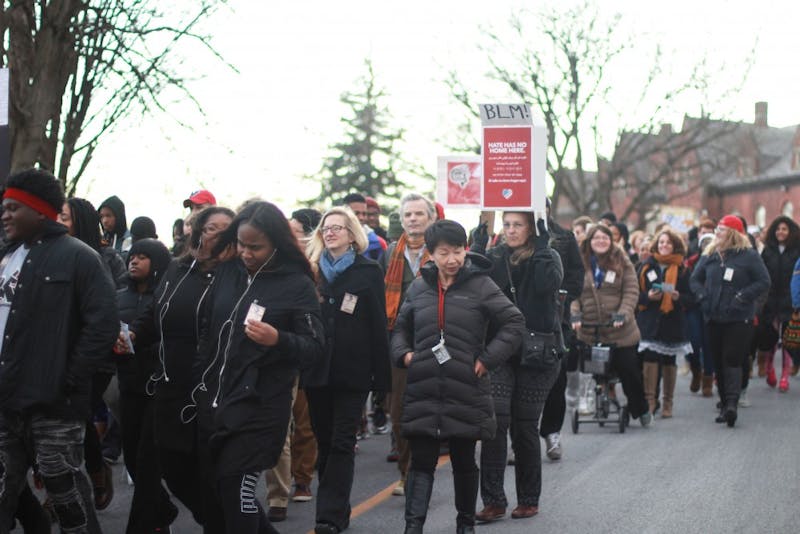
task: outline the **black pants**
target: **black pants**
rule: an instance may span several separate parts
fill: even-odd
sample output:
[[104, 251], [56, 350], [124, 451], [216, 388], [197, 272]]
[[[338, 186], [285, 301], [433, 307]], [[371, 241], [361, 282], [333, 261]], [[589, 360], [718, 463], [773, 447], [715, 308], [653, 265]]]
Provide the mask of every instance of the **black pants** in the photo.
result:
[[271, 525], [255, 494], [256, 486], [260, 473], [256, 472], [244, 473], [222, 478], [219, 482], [219, 492], [225, 519], [225, 533], [230, 534], [277, 534], [277, 530]]
[[504, 489], [504, 477], [507, 459], [507, 439], [510, 423], [512, 444], [515, 454], [515, 469], [517, 500], [519, 506], [537, 506], [541, 492], [541, 446], [538, 426], [543, 407], [559, 371], [556, 367], [544, 372], [521, 367], [502, 365], [491, 372], [492, 387], [497, 423], [497, 431], [493, 439], [481, 441], [481, 497], [485, 505], [506, 507], [508, 503]]
[[131, 534], [142, 532], [151, 532], [157, 528], [162, 528], [171, 524], [178, 512], [161, 482], [161, 472], [159, 458], [155, 444], [152, 399], [143, 394], [139, 394], [127, 391], [120, 391], [120, 414], [122, 430], [122, 447], [126, 469], [135, 483], [128, 520], [127, 533]]
[[354, 474], [354, 464], [356, 433], [360, 424], [362, 412], [368, 393], [364, 392], [326, 387], [306, 389], [312, 426], [317, 441], [318, 451], [317, 467], [319, 475], [319, 485], [316, 512], [316, 522], [333, 524], [340, 530], [345, 530], [349, 525], [351, 508], [350, 497]]
[[[434, 474], [439, 457], [440, 448], [442, 441], [435, 438], [425, 437], [410, 437], [409, 442], [411, 453], [410, 470]], [[450, 438], [448, 442], [450, 451], [450, 457], [453, 473], [463, 474], [476, 473], [478, 469], [475, 459], [476, 440], [457, 438]]]
[[631, 417], [636, 418], [647, 412], [649, 408], [644, 396], [643, 382], [640, 362], [637, 351], [637, 346], [632, 346], [628, 347], [615, 347], [611, 349], [611, 353], [610, 366], [612, 371], [617, 374], [628, 402], [628, 407]]
[[99, 533], [100, 529], [95, 512], [91, 489], [87, 479], [80, 469], [83, 458], [83, 440], [85, 421], [47, 417], [39, 414], [22, 415], [16, 414], [1, 414], [0, 419], [0, 477], [4, 481], [0, 488], [0, 533], [8, 533], [17, 505], [19, 496], [27, 485], [26, 475], [35, 458], [38, 462], [38, 471], [53, 505], [63, 532], [78, 532]]
[[566, 375], [567, 369], [567, 362], [562, 358], [557, 376], [548, 396], [543, 409], [540, 425], [540, 437], [545, 438], [550, 434], [560, 432], [564, 421], [566, 410], [566, 391], [567, 379]]
[[[104, 462], [102, 454], [102, 445], [91, 417], [86, 423], [84, 447], [84, 452], [85, 466], [88, 473], [96, 473], [102, 470], [104, 466]], [[102, 398], [114, 374], [104, 373], [93, 373], [91, 381], [91, 407], [93, 414], [105, 409], [105, 403]]]
[[[725, 401], [725, 377], [724, 368], [735, 368], [740, 369], [749, 359], [749, 354], [754, 330], [752, 324], [743, 322], [727, 323], [719, 323], [711, 321], [706, 324], [710, 351], [717, 371], [717, 384], [720, 397]], [[741, 385], [746, 388], [746, 382]]]

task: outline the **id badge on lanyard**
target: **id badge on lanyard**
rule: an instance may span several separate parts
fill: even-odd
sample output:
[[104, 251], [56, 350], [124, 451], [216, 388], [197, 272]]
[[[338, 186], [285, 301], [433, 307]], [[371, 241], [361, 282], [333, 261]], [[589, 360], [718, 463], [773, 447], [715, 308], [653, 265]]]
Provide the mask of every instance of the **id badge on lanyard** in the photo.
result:
[[438, 363], [441, 365], [452, 359], [446, 347], [444, 335], [444, 291], [439, 280], [438, 285], [438, 324], [440, 332], [440, 339], [438, 344], [432, 347], [432, 351]]

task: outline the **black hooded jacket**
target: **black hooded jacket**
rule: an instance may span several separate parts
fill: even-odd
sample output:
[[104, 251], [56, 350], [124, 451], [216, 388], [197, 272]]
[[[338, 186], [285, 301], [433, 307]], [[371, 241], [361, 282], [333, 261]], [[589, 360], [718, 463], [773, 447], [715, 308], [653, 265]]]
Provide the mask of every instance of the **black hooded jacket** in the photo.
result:
[[[525, 320], [520, 312], [489, 277], [491, 262], [481, 255], [469, 253], [453, 284], [444, 293], [444, 340], [451, 359], [440, 365], [431, 349], [440, 342], [438, 272], [434, 262], [428, 262], [422, 269], [422, 277], [415, 280], [408, 289], [391, 341], [391, 353], [397, 367], [405, 367], [404, 357], [407, 352], [414, 352], [408, 371], [401, 423], [403, 436], [420, 436], [438, 438], [490, 439], [495, 436], [496, 426], [489, 374], [479, 377], [473, 371], [477, 359], [490, 371], [505, 362], [518, 350], [525, 332]], [[487, 331], [497, 332], [487, 340]]]
[[[0, 409], [5, 412], [37, 411], [51, 416], [84, 419], [89, 416], [89, 397], [92, 373], [107, 357], [118, 335], [119, 327], [114, 286], [97, 253], [84, 243], [67, 235], [66, 227], [47, 220], [44, 236], [33, 244], [22, 267], [6, 325], [0, 361]], [[0, 259], [14, 251], [22, 244], [14, 243], [0, 249]]]
[[[299, 371], [323, 365], [325, 336], [320, 314], [320, 307], [314, 283], [298, 266], [282, 264], [259, 273], [251, 279], [241, 260], [237, 258], [219, 266], [213, 285], [201, 313], [201, 324], [205, 325], [202, 333], [196, 374], [201, 371], [196, 399], [201, 440], [209, 436], [218, 476], [261, 470], [275, 466], [282, 450], [290, 417], [293, 385]], [[262, 319], [278, 330], [278, 343], [272, 347], [261, 346], [246, 336], [244, 328], [249, 309], [254, 303], [266, 308]]]
[[104, 233], [104, 238], [109, 242], [107, 243], [119, 252], [122, 252], [123, 243], [126, 238], [130, 237], [128, 230], [125, 207], [123, 201], [115, 195], [108, 198], [97, 208], [98, 212], [104, 207], [108, 208], [114, 213], [116, 220], [115, 227], [113, 233]]
[[189, 257], [175, 260], [170, 263], [152, 299], [129, 328], [136, 334], [135, 349], [161, 343], [163, 359], [159, 356], [153, 378], [147, 382], [148, 393], [154, 395], [155, 426], [156, 440], [160, 447], [178, 451], [191, 452], [195, 445], [194, 426], [182, 423], [181, 412], [190, 402], [190, 394], [196, 382], [192, 375], [192, 368], [196, 358], [200, 328], [198, 312], [214, 279], [214, 271], [201, 271]]
[[[171, 261], [171, 256], [165, 245], [154, 239], [143, 239], [133, 245], [130, 252], [131, 257], [138, 254], [143, 254], [151, 260], [150, 273], [147, 280], [147, 286], [143, 292], [139, 292], [138, 283], [126, 275], [127, 281], [126, 287], [118, 291], [117, 296], [120, 320], [129, 325], [145, 312], [147, 308], [152, 302], [154, 292], [159, 282], [164, 275]], [[146, 395], [146, 385], [149, 378], [157, 370], [158, 356], [158, 343], [153, 343], [146, 345], [139, 343], [134, 355], [125, 354], [115, 356], [117, 367], [120, 392], [141, 395]]]

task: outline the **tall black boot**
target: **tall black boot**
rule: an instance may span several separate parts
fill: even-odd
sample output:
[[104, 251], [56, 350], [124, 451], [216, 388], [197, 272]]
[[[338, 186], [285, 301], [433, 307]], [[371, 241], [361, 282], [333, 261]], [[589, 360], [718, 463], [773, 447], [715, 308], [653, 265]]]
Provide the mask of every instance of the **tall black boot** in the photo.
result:
[[738, 404], [742, 381], [742, 371], [741, 367], [725, 367], [723, 371], [725, 378], [725, 402], [723, 415], [726, 423], [730, 427], [734, 426], [737, 418]]
[[422, 534], [425, 521], [431, 496], [434, 478], [432, 473], [428, 473], [410, 470], [407, 475], [405, 485], [405, 534]]
[[478, 493], [480, 476], [478, 471], [468, 473], [453, 473], [455, 496], [455, 504], [457, 512], [457, 534], [474, 534], [476, 500]]

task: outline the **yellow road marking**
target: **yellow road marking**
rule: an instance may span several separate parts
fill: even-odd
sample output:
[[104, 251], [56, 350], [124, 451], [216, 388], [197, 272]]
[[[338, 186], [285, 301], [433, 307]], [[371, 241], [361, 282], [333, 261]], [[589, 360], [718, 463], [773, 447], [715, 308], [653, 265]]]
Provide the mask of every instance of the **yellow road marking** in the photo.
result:
[[[387, 500], [392, 496], [392, 492], [399, 482], [398, 480], [382, 490], [353, 507], [351, 513], [350, 519], [352, 520], [376, 507]], [[449, 463], [450, 459], [449, 455], [443, 455], [439, 457], [436, 468], [438, 469]], [[313, 529], [306, 534], [315, 534]]]

